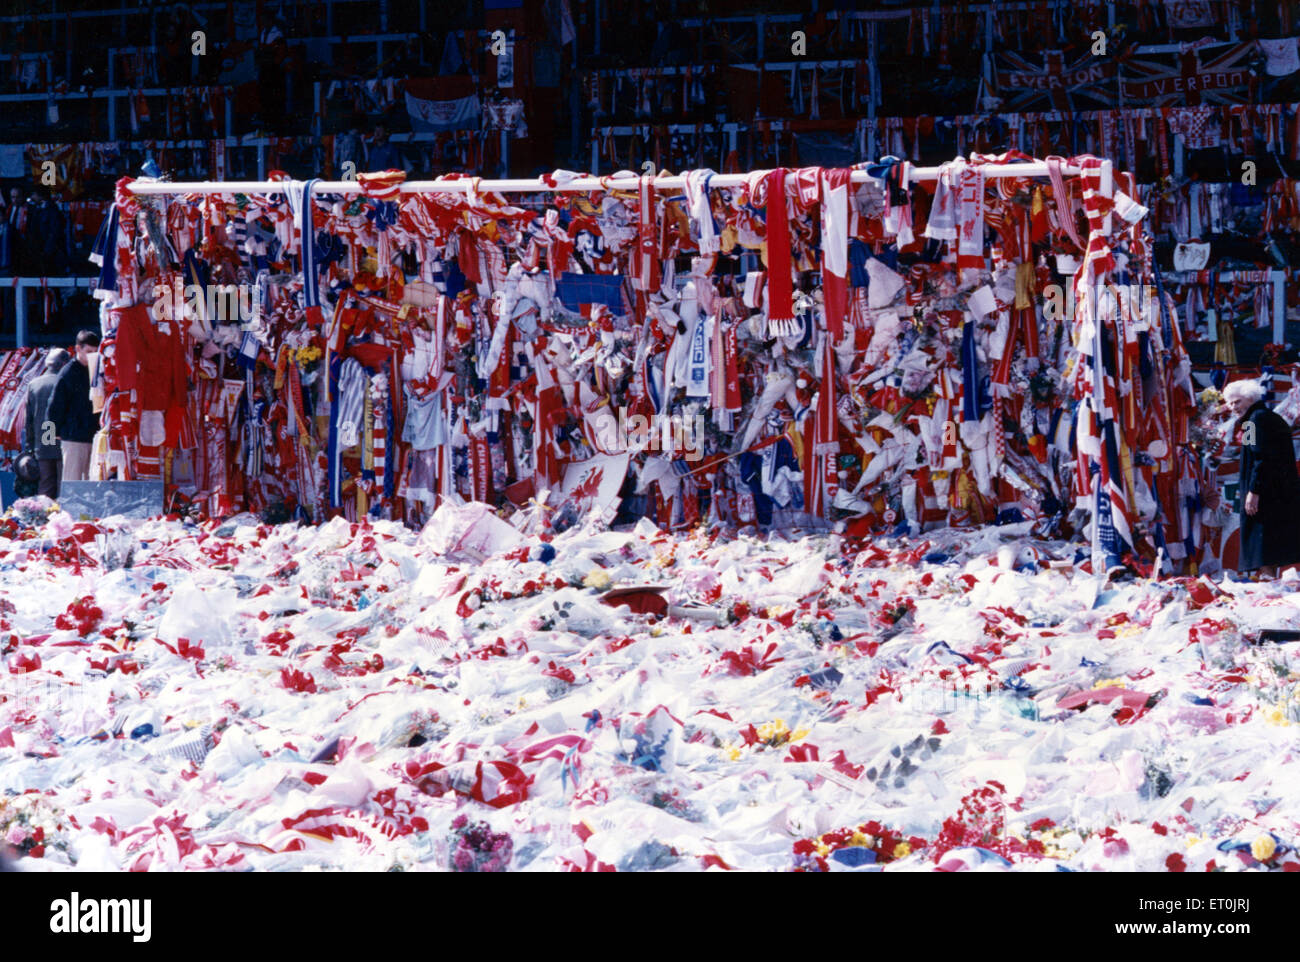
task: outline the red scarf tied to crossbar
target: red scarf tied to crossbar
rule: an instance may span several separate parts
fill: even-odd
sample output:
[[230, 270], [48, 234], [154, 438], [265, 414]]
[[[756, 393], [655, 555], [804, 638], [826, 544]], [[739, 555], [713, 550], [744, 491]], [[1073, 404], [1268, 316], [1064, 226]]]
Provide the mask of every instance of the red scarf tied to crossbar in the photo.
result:
[[787, 171], [784, 167], [770, 171], [764, 178], [766, 197], [766, 230], [769, 304], [768, 317], [769, 329], [774, 322], [794, 322], [792, 290], [792, 264], [791, 245], [786, 203], [785, 180]]

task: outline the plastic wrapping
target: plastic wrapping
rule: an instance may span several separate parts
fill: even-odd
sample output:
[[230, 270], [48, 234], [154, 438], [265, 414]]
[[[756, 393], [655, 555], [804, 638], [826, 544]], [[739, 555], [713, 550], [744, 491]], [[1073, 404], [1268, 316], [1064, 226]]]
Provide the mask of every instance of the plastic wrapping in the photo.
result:
[[[0, 539], [0, 569], [14, 571], [0, 606], [4, 661], [0, 684], [0, 827], [25, 866], [40, 858], [82, 869], [146, 869], [703, 870], [954, 871], [1050, 870], [1281, 869], [1298, 863], [1294, 828], [1300, 773], [1288, 750], [1300, 715], [1300, 645], [1261, 641], [1261, 632], [1300, 626], [1286, 585], [1134, 580], [1104, 586], [1074, 566], [1078, 546], [1033, 537], [1026, 526], [860, 544], [832, 536], [728, 540], [665, 534], [648, 525], [612, 532], [581, 524], [536, 543], [477, 504], [445, 508], [420, 534], [387, 522], [310, 527], [111, 520], [81, 536], [134, 544], [129, 568], [90, 550], [75, 554], [73, 522], [56, 513]], [[660, 600], [665, 607], [633, 608], [623, 587]]]

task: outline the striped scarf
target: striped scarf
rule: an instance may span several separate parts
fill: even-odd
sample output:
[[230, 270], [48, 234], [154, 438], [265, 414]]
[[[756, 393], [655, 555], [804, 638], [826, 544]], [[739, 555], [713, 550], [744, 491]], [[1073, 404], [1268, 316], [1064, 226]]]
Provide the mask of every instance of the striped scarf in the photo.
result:
[[821, 196], [822, 258], [821, 266], [826, 318], [831, 337], [836, 343], [842, 338], [848, 315], [848, 254], [850, 169], [845, 168], [821, 170], [820, 179]]
[[785, 185], [787, 169], [777, 168], [762, 176], [756, 183], [763, 198], [755, 198], [755, 203], [763, 202], [766, 210], [766, 237], [768, 276], [768, 329], [777, 336], [792, 336], [798, 333], [793, 306], [792, 257]]
[[631, 272], [634, 289], [648, 294], [658, 292], [661, 286], [660, 266], [658, 255], [658, 234], [656, 193], [653, 176], [642, 176], [639, 182], [638, 225]]

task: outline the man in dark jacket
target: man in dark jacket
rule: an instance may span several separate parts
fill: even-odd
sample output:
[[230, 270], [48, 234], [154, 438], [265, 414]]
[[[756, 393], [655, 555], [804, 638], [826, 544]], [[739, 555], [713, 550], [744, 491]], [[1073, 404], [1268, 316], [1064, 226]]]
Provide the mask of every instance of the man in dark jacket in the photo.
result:
[[37, 493], [56, 500], [59, 492], [62, 452], [54, 426], [45, 417], [59, 374], [72, 358], [67, 351], [60, 348], [49, 351], [45, 360], [45, 372], [29, 383], [24, 434], [24, 450], [33, 454], [37, 459], [40, 471]]
[[1240, 570], [1257, 571], [1261, 577], [1275, 577], [1279, 568], [1300, 563], [1300, 482], [1290, 426], [1263, 402], [1263, 386], [1256, 381], [1235, 381], [1224, 390], [1224, 400], [1237, 419], [1242, 445], [1240, 468]]
[[60, 374], [50, 399], [46, 419], [52, 422], [63, 452], [62, 480], [79, 481], [87, 480], [92, 440], [99, 425], [89, 395], [89, 356], [97, 351], [100, 341], [99, 335], [89, 330], [81, 330], [76, 339], [76, 363], [67, 364]]

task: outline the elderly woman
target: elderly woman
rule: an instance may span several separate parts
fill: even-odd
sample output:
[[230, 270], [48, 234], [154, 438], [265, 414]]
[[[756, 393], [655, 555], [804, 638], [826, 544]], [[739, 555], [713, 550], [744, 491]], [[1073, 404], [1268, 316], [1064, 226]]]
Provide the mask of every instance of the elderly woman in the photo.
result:
[[1300, 563], [1300, 484], [1290, 426], [1263, 403], [1264, 388], [1256, 380], [1232, 382], [1224, 391], [1224, 402], [1236, 417], [1242, 443], [1240, 470], [1240, 570], [1257, 572], [1264, 577], [1275, 577], [1279, 568]]

